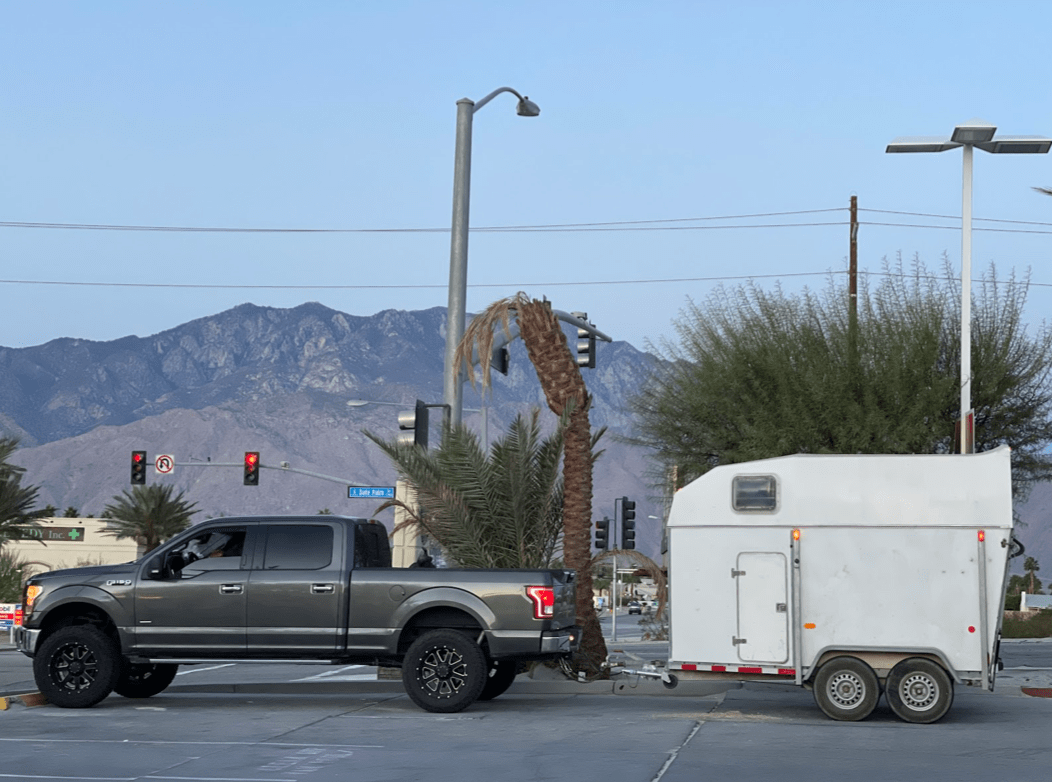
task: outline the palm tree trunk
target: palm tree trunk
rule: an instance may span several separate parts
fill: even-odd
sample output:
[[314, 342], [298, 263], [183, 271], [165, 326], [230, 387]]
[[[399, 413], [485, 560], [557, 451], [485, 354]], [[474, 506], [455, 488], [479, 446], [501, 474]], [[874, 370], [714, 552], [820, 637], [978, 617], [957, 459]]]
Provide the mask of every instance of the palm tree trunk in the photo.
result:
[[577, 571], [577, 617], [583, 628], [581, 651], [588, 665], [597, 671], [608, 654], [594, 606], [591, 569], [592, 479], [593, 455], [588, 411], [590, 400], [584, 381], [557, 319], [546, 302], [533, 300], [520, 303], [518, 314], [520, 333], [537, 373], [550, 408], [556, 415], [561, 415], [572, 405], [564, 445], [564, 547], [566, 566]]

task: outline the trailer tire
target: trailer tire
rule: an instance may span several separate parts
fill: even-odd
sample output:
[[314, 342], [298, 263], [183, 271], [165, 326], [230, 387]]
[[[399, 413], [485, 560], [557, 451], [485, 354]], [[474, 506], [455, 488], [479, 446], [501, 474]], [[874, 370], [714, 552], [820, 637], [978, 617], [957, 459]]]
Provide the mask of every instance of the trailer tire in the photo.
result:
[[479, 701], [488, 701], [500, 696], [511, 686], [517, 676], [519, 664], [517, 660], [498, 660], [490, 663], [486, 680], [481, 693], [478, 698]]
[[422, 709], [436, 713], [456, 713], [468, 707], [478, 699], [486, 683], [489, 669], [485, 655], [474, 641], [465, 634], [451, 630], [434, 630], [425, 633], [415, 640], [406, 653], [402, 666], [402, 678], [407, 694]]
[[167, 688], [175, 678], [178, 668], [178, 664], [136, 664], [125, 662], [124, 667], [113, 689], [119, 695], [129, 698], [148, 698], [161, 692]]
[[85, 624], [65, 627], [57, 630], [44, 640], [33, 660], [34, 677], [38, 687], [48, 702], [62, 708], [86, 708], [96, 705], [110, 694], [121, 669], [121, 657], [116, 643], [95, 626]]
[[841, 721], [859, 721], [868, 717], [877, 705], [880, 695], [879, 680], [871, 667], [863, 661], [851, 656], [839, 656], [831, 659], [821, 666], [814, 679], [813, 694], [817, 705], [830, 718]]
[[941, 666], [929, 659], [915, 657], [902, 660], [889, 673], [886, 685], [886, 699], [893, 712], [903, 721], [920, 724], [929, 724], [938, 721], [949, 711], [954, 699], [953, 681]]

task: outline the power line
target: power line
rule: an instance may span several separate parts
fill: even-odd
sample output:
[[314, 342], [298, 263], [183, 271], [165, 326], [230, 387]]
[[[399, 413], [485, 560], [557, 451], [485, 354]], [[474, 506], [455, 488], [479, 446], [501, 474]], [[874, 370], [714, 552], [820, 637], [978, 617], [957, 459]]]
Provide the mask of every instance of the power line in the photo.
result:
[[[451, 228], [267, 228], [233, 227], [168, 226], [68, 223], [13, 221], [0, 221], [0, 227], [32, 229], [112, 231], [151, 232], [236, 233], [292, 233], [297, 234], [354, 233], [448, 233]], [[845, 211], [845, 207], [834, 208], [757, 213], [736, 215], [581, 223], [495, 226], [471, 227], [472, 232], [488, 232], [544, 231], [558, 229], [586, 229], [622, 226], [645, 226], [663, 223], [749, 219], [778, 216], [790, 216]]]
[[[25, 280], [0, 279], [0, 284], [58, 286], [129, 288], [185, 289], [278, 290], [380, 290], [447, 289], [447, 283], [421, 284], [393, 284], [371, 285], [354, 284], [280, 285], [186, 283], [149, 283]], [[469, 288], [511, 288], [522, 289], [542, 287], [603, 286], [638, 285], [773, 279], [836, 275], [847, 275], [847, 269], [791, 273], [726, 275], [698, 277], [610, 280], [594, 280], [500, 283], [468, 283]], [[906, 277], [911, 275], [902, 273], [859, 270], [859, 275]], [[1052, 283], [1027, 282], [1014, 282], [998, 279], [997, 284], [1012, 285], [1028, 285], [1036, 287], [1052, 287]], [[955, 280], [959, 278], [933, 275], [920, 275], [921, 279], [944, 280]], [[981, 279], [974, 282], [986, 282]]]

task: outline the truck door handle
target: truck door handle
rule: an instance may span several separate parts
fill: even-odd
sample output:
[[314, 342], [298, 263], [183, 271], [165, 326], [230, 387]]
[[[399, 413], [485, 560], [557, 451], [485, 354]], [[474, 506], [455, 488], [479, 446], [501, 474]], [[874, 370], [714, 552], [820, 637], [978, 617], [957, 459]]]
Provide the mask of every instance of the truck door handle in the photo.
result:
[[241, 594], [243, 591], [243, 585], [239, 584], [222, 584], [220, 587], [221, 594]]
[[325, 594], [334, 592], [334, 586], [331, 584], [312, 584], [311, 589], [312, 594]]

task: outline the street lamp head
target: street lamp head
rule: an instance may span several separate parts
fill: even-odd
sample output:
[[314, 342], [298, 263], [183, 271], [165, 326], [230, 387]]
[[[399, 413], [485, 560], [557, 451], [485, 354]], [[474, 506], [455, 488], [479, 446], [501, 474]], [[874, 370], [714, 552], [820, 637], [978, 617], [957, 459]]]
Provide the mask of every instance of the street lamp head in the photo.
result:
[[987, 152], [998, 154], [1039, 154], [1048, 153], [1052, 144], [1052, 139], [1039, 136], [1001, 136], [989, 142], [976, 144], [975, 146]]
[[540, 109], [536, 104], [528, 99], [528, 96], [523, 96], [518, 102], [516, 110], [519, 116], [528, 117], [537, 117], [540, 113]]
[[955, 127], [951, 137], [951, 141], [961, 144], [978, 144], [988, 142], [992, 140], [996, 131], [996, 126], [979, 119], [972, 119]]
[[939, 152], [960, 147], [962, 144], [942, 136], [905, 136], [896, 138], [886, 147], [886, 153], [931, 152]]

